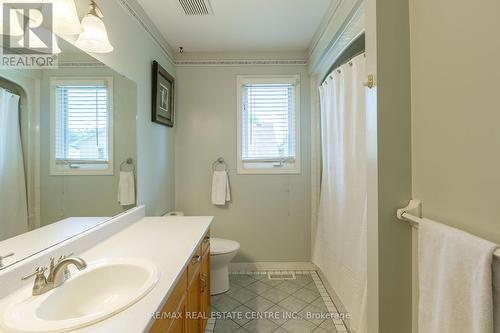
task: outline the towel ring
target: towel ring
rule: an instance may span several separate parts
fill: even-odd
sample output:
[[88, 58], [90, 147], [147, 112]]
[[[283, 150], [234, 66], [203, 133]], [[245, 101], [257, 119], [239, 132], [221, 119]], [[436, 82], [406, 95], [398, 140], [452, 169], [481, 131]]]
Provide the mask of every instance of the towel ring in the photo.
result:
[[120, 171], [124, 171], [124, 166], [131, 166], [132, 168], [131, 172], [135, 172], [135, 166], [132, 158], [128, 158], [127, 160], [123, 161], [120, 165]]
[[224, 158], [220, 157], [215, 161], [213, 162], [212, 167], [213, 171], [217, 171], [217, 167], [220, 165], [221, 165], [225, 168], [224, 169], [220, 171], [228, 171], [228, 167], [224, 160]]

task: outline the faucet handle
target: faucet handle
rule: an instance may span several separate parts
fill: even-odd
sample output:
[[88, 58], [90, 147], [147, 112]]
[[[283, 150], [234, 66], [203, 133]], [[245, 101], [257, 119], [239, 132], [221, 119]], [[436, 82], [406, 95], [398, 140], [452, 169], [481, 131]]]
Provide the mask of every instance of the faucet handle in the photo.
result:
[[[61, 276], [59, 281], [55, 281], [55, 285], [59, 285], [71, 278], [71, 272], [68, 267], [69, 266], [66, 266]], [[72, 253], [65, 255], [61, 255], [58, 260], [58, 264], [62, 261], [74, 255], [74, 253]]]
[[45, 267], [38, 267], [34, 273], [30, 275], [23, 277], [22, 276], [22, 280], [26, 280], [34, 276], [35, 276], [34, 284], [32, 290], [32, 294], [33, 296], [37, 296], [42, 294], [50, 290], [52, 287], [48, 282], [44, 272], [48, 269]]
[[61, 255], [58, 260], [58, 262], [61, 262], [63, 260], [73, 256], [74, 255], [73, 251], [72, 253], [65, 255]]
[[35, 276], [38, 278], [43, 276], [44, 279], [45, 277], [45, 271], [48, 269], [45, 267], [38, 267], [35, 271], [35, 272], [27, 276], [22, 277], [21, 280], [27, 280], [34, 276]]

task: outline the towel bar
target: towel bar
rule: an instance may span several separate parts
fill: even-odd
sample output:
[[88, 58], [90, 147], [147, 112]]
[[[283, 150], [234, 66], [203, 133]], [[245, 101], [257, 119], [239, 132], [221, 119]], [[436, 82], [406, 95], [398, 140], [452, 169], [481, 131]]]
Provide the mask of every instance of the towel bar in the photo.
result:
[[224, 167], [224, 170], [221, 171], [228, 171], [228, 167], [223, 157], [219, 157], [217, 160], [212, 163], [212, 167], [213, 171], [216, 171], [218, 166], [221, 165]]
[[[418, 229], [418, 227], [423, 218], [421, 217], [422, 213], [421, 214], [422, 205], [421, 201], [416, 199], [412, 199], [406, 207], [397, 210], [397, 218], [402, 221], [408, 222], [414, 228]], [[494, 254], [497, 259], [500, 259], [500, 250], [496, 250]], [[409, 212], [416, 212], [417, 216], [414, 215]]]
[[128, 160], [123, 161], [120, 165], [120, 171], [121, 171], [125, 170], [122, 168], [127, 165], [131, 166], [132, 168], [132, 172], [135, 172], [135, 166], [133, 162], [133, 159], [131, 158], [126, 159]]

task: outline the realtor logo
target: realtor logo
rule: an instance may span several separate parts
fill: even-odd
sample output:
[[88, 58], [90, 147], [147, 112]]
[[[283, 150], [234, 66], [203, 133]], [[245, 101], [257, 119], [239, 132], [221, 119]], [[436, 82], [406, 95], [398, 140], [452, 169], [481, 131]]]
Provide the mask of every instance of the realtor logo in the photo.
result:
[[2, 42], [3, 40], [2, 50], [1, 67], [13, 68], [38, 68], [57, 67], [57, 55], [55, 55], [55, 38], [52, 31], [53, 21], [53, 16], [52, 3], [30, 3], [4, 2], [2, 5], [3, 33]]

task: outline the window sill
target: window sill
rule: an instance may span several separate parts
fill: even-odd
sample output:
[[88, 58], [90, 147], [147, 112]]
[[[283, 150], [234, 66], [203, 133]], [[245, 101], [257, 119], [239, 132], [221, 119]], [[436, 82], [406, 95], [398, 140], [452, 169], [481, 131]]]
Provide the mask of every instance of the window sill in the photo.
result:
[[299, 163], [287, 163], [282, 166], [275, 166], [276, 163], [263, 163], [243, 162], [239, 162], [237, 170], [237, 174], [259, 174], [263, 175], [267, 174], [271, 175], [286, 174], [284, 175], [297, 174], [301, 174], [301, 169]]
[[110, 162], [110, 164], [81, 164], [76, 167], [71, 167], [65, 164], [56, 164], [51, 165], [50, 175], [59, 176], [98, 176], [113, 175], [114, 173], [113, 166]]

